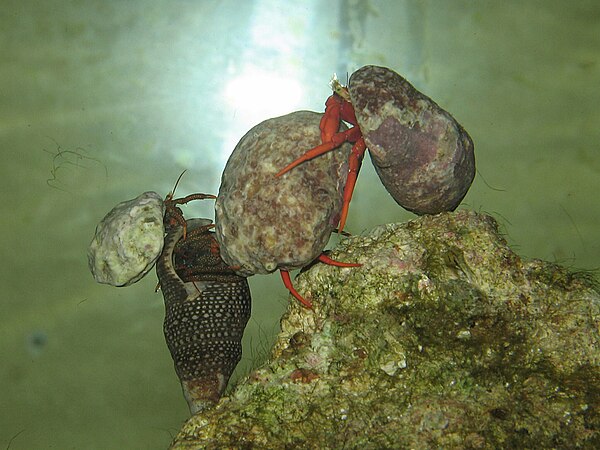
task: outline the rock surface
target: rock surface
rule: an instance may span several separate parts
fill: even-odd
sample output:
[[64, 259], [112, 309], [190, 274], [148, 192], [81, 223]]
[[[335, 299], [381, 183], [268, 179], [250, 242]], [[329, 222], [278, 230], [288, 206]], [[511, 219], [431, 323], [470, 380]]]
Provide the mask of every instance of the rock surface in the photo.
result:
[[274, 177], [279, 170], [321, 142], [319, 125], [322, 114], [308, 111], [300, 111], [267, 120], [255, 126], [240, 140], [225, 166], [215, 208], [216, 236], [221, 248], [221, 256], [230, 266], [239, 266], [239, 274], [245, 276], [270, 273], [278, 269], [289, 270], [305, 266], [319, 255], [327, 243], [331, 233], [338, 223], [342, 205], [342, 193], [348, 173], [347, 159], [352, 145], [346, 143], [340, 148], [301, 164], [281, 177]]
[[407, 223], [382, 225], [365, 235], [344, 240], [331, 257], [364, 263], [361, 268], [341, 269], [318, 264], [297, 277], [298, 291], [314, 302], [312, 312], [291, 301], [270, 361], [252, 374], [212, 410], [195, 415], [183, 427], [173, 443], [173, 449], [202, 448], [320, 448], [327, 449], [350, 448], [600, 448], [600, 295], [597, 282], [587, 273], [572, 272], [560, 266], [538, 260], [523, 260], [509, 249], [492, 217], [468, 211], [420, 217]]
[[121, 202], [108, 213], [97, 226], [94, 237], [88, 249], [88, 265], [96, 281], [115, 286], [129, 286], [143, 277], [153, 266], [162, 251], [164, 240], [164, 226], [163, 221], [164, 203], [160, 195], [152, 191], [146, 192], [131, 200]]

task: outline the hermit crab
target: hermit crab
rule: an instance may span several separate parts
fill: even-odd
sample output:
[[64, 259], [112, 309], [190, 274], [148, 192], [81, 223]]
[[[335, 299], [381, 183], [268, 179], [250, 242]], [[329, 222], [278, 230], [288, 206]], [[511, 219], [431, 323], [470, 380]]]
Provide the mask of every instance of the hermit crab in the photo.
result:
[[165, 318], [163, 328], [166, 342], [172, 357], [176, 373], [180, 380], [183, 392], [192, 414], [210, 407], [219, 400], [225, 389], [231, 375], [242, 355], [241, 340], [251, 313], [251, 294], [246, 278], [238, 275], [219, 257], [219, 248], [212, 231], [212, 221], [208, 219], [185, 219], [177, 206], [196, 199], [215, 198], [204, 194], [194, 194], [178, 199], [173, 199], [171, 194], [165, 202], [165, 226], [166, 232], [164, 248], [156, 263], [156, 270], [165, 304]]
[[145, 192], [134, 199], [120, 203], [107, 214], [98, 225], [88, 251], [89, 267], [96, 281], [115, 286], [128, 286], [140, 280], [155, 265], [165, 305], [164, 335], [186, 400], [192, 414], [210, 407], [219, 400], [233, 371], [241, 358], [241, 340], [251, 312], [251, 294], [246, 278], [238, 275], [219, 256], [219, 247], [212, 231], [213, 225], [210, 219], [186, 219], [178, 206], [194, 200], [216, 198], [213, 194], [192, 194], [175, 200], [171, 192], [164, 201], [156, 192]]
[[[365, 150], [368, 148], [376, 170], [384, 186], [399, 205], [417, 214], [434, 214], [455, 209], [465, 196], [474, 178], [475, 166], [473, 143], [467, 132], [452, 116], [431, 99], [417, 90], [405, 79], [391, 69], [375, 66], [365, 66], [352, 74], [347, 87], [342, 86], [334, 76], [331, 85], [334, 93], [327, 99], [325, 113], [320, 124], [322, 143], [309, 150], [280, 170], [275, 176], [280, 177], [292, 169], [347, 142], [354, 143], [348, 162], [348, 177], [343, 196], [344, 203], [338, 229], [344, 229], [349, 204]], [[339, 124], [343, 121], [353, 126], [349, 129], [338, 131]]]

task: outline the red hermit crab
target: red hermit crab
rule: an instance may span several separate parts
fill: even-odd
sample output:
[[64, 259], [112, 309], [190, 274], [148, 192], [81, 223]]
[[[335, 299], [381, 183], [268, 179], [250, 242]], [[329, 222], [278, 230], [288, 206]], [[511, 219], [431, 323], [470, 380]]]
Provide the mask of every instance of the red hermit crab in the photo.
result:
[[[348, 161], [348, 175], [343, 195], [343, 205], [339, 225], [339, 231], [343, 230], [348, 212], [349, 204], [364, 154], [366, 145], [357, 121], [354, 109], [351, 103], [348, 89], [340, 84], [335, 74], [330, 84], [334, 93], [327, 99], [325, 113], [320, 122], [321, 137], [322, 143], [307, 152], [289, 164], [277, 173], [275, 177], [279, 177], [298, 165], [315, 157], [339, 147], [345, 142], [354, 143]], [[351, 128], [337, 132], [342, 121], [351, 124]]]
[[[342, 230], [345, 224], [349, 204], [365, 150], [369, 149], [375, 168], [384, 186], [399, 205], [417, 214], [434, 214], [455, 209], [463, 199], [474, 178], [475, 164], [472, 139], [455, 119], [432, 100], [417, 90], [406, 80], [391, 69], [375, 66], [365, 66], [352, 74], [347, 87], [342, 86], [335, 77], [331, 83], [333, 94], [327, 99], [325, 113], [320, 123], [322, 143], [311, 149], [278, 172], [277, 178], [298, 165], [338, 147], [347, 141], [354, 144], [348, 160], [348, 175], [343, 195], [343, 206], [338, 228]], [[337, 132], [341, 121], [349, 123], [353, 127]]]

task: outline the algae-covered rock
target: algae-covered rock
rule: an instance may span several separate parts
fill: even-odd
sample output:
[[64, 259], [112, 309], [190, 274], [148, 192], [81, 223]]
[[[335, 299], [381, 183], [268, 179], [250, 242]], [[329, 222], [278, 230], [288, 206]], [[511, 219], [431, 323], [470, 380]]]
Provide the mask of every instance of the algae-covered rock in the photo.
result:
[[422, 217], [404, 224], [388, 224], [342, 242], [332, 256], [337, 260], [362, 262], [362, 268], [337, 269], [318, 263], [296, 280], [299, 292], [314, 303], [312, 312], [291, 301], [270, 361], [240, 384], [215, 409], [195, 415], [183, 427], [171, 448], [376, 448], [600, 448], [600, 295], [597, 283], [586, 273], [572, 272], [560, 266], [537, 260], [523, 260], [509, 249], [492, 217], [467, 211]]

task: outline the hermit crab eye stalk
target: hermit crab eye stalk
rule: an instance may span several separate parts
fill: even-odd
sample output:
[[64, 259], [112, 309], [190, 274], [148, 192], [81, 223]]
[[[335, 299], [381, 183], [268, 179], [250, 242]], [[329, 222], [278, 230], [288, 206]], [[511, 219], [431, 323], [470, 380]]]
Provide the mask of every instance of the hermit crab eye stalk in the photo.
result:
[[350, 102], [350, 98], [347, 87], [341, 84], [338, 79], [336, 74], [334, 73], [332, 78], [329, 84], [333, 92], [339, 96], [343, 99]]

